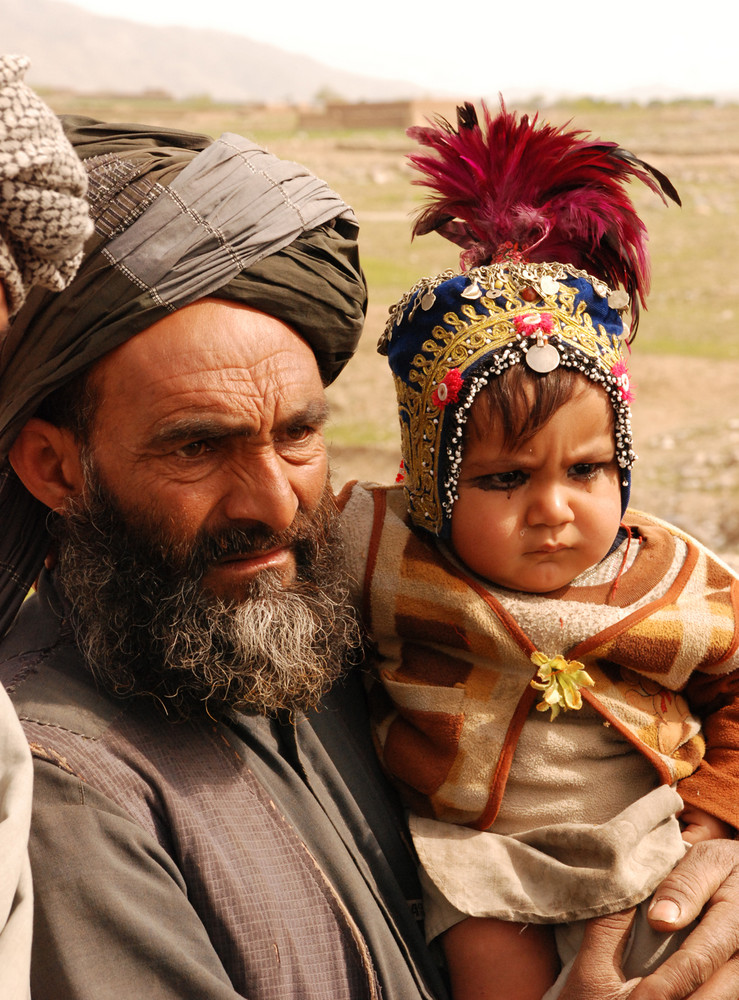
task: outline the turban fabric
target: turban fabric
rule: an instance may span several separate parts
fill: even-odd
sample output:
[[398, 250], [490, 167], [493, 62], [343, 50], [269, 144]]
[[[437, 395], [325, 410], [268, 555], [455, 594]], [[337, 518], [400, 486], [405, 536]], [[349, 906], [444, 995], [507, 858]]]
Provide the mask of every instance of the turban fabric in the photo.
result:
[[88, 171], [90, 208], [95, 228], [74, 282], [57, 295], [33, 291], [0, 345], [0, 591], [0, 635], [6, 628], [41, 566], [49, 541], [45, 527], [46, 509], [28, 495], [6, 462], [7, 453], [21, 428], [48, 395], [128, 339], [179, 308], [208, 295], [239, 302], [271, 314], [297, 330], [312, 347], [325, 384], [331, 382], [352, 355], [361, 332], [366, 306], [366, 286], [358, 260], [356, 219], [350, 209], [326, 184], [300, 165], [281, 160], [241, 136], [226, 133], [220, 139], [136, 125], [110, 125], [83, 118], [64, 119], [67, 134]]

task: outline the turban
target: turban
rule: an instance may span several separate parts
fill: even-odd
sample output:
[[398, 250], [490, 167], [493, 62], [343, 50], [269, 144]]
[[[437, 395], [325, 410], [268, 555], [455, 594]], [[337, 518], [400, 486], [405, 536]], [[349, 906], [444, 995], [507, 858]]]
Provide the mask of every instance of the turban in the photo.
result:
[[83, 244], [91, 229], [85, 193], [87, 186], [87, 174], [63, 132], [59, 120], [46, 105], [22, 80], [30, 62], [24, 56], [0, 56], [0, 281], [5, 291], [11, 316], [19, 310], [31, 286], [38, 285], [58, 291], [73, 277], [82, 255]]
[[27, 494], [5, 459], [18, 432], [47, 396], [118, 346], [177, 309], [206, 296], [216, 296], [262, 310], [291, 326], [311, 345], [325, 384], [332, 381], [353, 353], [363, 325], [367, 289], [358, 260], [356, 220], [350, 208], [323, 182], [299, 164], [283, 161], [243, 137], [227, 133], [215, 141], [205, 136], [137, 125], [112, 125], [74, 116], [63, 120], [68, 136], [88, 170], [90, 207], [95, 228], [74, 282], [57, 295], [33, 291], [0, 345], [0, 521], [5, 526], [0, 542], [0, 634], [6, 628], [39, 569], [48, 546], [45, 508]]

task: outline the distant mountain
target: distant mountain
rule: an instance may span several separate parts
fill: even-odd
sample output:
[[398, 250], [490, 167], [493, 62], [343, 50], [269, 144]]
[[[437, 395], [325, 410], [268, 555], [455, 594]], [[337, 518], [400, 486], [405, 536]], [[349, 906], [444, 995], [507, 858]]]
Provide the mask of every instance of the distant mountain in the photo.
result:
[[27, 78], [32, 85], [90, 93], [139, 94], [146, 91], [162, 91], [178, 99], [205, 94], [213, 99], [243, 102], [310, 102], [323, 90], [348, 100], [389, 100], [422, 95], [422, 89], [412, 84], [370, 78], [325, 66], [310, 58], [288, 53], [278, 48], [224, 32], [178, 27], [156, 27], [98, 15], [58, 0], [2, 0], [1, 50], [6, 53], [23, 53], [32, 59], [32, 69]]

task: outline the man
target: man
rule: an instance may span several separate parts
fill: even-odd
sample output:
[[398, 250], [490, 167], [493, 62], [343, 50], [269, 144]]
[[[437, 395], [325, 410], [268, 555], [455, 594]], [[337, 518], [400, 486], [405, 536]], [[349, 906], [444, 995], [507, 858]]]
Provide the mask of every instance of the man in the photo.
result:
[[[280, 161], [239, 137], [206, 138], [78, 121], [70, 125], [76, 146], [87, 162], [96, 232], [73, 288], [55, 300], [37, 296], [13, 323], [0, 379], [0, 446], [12, 464], [0, 496], [8, 524], [0, 559], [16, 580], [17, 597], [5, 605], [10, 628], [0, 647], [0, 675], [10, 686], [35, 758], [36, 796], [31, 847], [37, 898], [31, 989], [35, 998], [276, 998], [443, 997], [443, 985], [418, 933], [413, 910], [418, 892], [400, 821], [376, 770], [356, 676], [335, 680], [360, 641], [345, 599], [321, 429], [327, 413], [322, 390], [349, 357], [359, 335], [365, 301], [352, 215], [339, 198], [302, 168]], [[577, 968], [568, 1000], [625, 995], [611, 955], [624, 928], [596, 928], [590, 966]], [[50, 547], [49, 527], [59, 560], [18, 614], [18, 603]], [[723, 880], [728, 909], [736, 904], [729, 878], [734, 859], [721, 857], [697, 870]], [[736, 913], [703, 963], [715, 967], [731, 955]], [[699, 893], [678, 894], [673, 883], [668, 890], [688, 918], [704, 902]], [[661, 989], [661, 998], [686, 996], [690, 983]]]
[[[41, 507], [9, 470], [3, 492], [8, 587], [19, 580], [9, 617], [48, 549], [47, 522], [57, 536], [59, 571], [44, 575], [3, 642], [4, 669], [36, 758], [36, 811], [32, 858], [38, 884], [32, 977], [33, 996], [282, 997], [408, 997], [437, 995], [436, 972], [421, 948], [409, 900], [414, 899], [407, 859], [397, 816], [377, 810], [381, 794], [362, 726], [328, 703], [313, 727], [297, 712], [317, 701], [359, 640], [356, 624], [345, 608], [321, 431], [327, 413], [322, 387], [349, 358], [361, 330], [366, 293], [356, 254], [356, 225], [347, 207], [318, 179], [234, 136], [219, 141], [132, 129], [121, 136], [82, 122], [73, 137], [87, 162], [96, 231], [70, 297], [35, 296], [11, 327], [0, 383], [5, 449]], [[343, 775], [331, 766], [328, 749], [349, 766]], [[85, 668], [77, 642], [96, 668], [93, 676]], [[360, 811], [377, 814], [372, 831]]]
[[[39, 284], [57, 291], [71, 279], [81, 258], [83, 241], [91, 229], [85, 197], [86, 175], [54, 114], [23, 81], [29, 60], [15, 56], [0, 56], [0, 345], [10, 318], [20, 309], [31, 285]], [[27, 847], [32, 788], [32, 765], [26, 741], [5, 690], [0, 685], [0, 995], [8, 1000], [27, 998], [32, 926], [32, 892]]]

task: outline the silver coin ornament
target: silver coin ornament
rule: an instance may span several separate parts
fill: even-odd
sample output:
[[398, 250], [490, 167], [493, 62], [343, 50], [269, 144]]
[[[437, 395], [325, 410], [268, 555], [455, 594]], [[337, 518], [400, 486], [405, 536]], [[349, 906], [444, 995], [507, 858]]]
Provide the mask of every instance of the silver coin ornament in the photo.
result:
[[540, 346], [536, 345], [532, 345], [526, 353], [525, 358], [527, 366], [532, 370], [540, 374], [544, 374], [557, 368], [560, 363], [560, 355], [556, 348], [549, 342]]
[[625, 290], [621, 289], [617, 289], [612, 291], [608, 294], [607, 301], [610, 308], [619, 311], [625, 310], [629, 304], [629, 297]]
[[476, 282], [473, 282], [466, 286], [460, 294], [462, 298], [473, 300], [481, 298], [483, 293], [479, 286]]

